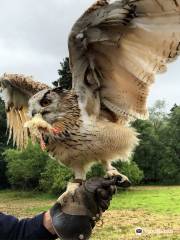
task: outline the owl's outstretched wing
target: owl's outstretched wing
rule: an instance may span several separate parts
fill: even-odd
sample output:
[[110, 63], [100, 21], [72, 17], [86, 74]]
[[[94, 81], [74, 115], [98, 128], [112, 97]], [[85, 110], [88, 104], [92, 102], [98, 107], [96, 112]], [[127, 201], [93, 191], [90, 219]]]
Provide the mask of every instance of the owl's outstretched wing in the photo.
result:
[[22, 148], [27, 144], [28, 138], [28, 133], [26, 128], [24, 128], [24, 124], [28, 119], [28, 102], [29, 98], [39, 91], [49, 87], [46, 85], [32, 80], [32, 77], [25, 77], [24, 75], [8, 74], [4, 74], [0, 79], [0, 86], [2, 93], [2, 97], [5, 103], [6, 110], [7, 116], [7, 126], [9, 130], [9, 140], [13, 135], [13, 142], [18, 148]]
[[145, 119], [148, 115], [146, 104], [150, 88], [155, 78], [155, 74], [165, 72], [167, 63], [171, 62], [176, 59], [180, 52], [180, 0], [123, 0], [108, 4], [106, 0], [100, 0], [87, 11], [75, 24], [69, 38], [70, 63], [73, 76], [73, 86], [80, 96], [81, 102], [85, 110], [90, 114], [99, 113], [95, 112], [99, 100], [101, 109], [100, 116], [103, 109], [124, 123], [138, 118]]

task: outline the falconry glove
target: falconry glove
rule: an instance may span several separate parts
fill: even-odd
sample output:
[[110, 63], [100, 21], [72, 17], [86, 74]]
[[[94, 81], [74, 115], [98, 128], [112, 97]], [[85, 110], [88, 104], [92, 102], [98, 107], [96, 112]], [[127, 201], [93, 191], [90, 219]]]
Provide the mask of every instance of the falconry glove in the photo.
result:
[[116, 190], [116, 179], [110, 179], [112, 180], [101, 178], [93, 178], [86, 181], [81, 184], [79, 188], [76, 189], [74, 194], [69, 194], [65, 200], [65, 204], [63, 206], [59, 203], [56, 203], [52, 208], [50, 212], [51, 214], [53, 226], [55, 231], [59, 237], [63, 240], [74, 240], [89, 239], [91, 235], [93, 229], [96, 223], [100, 218], [103, 212], [107, 210], [109, 206], [112, 199], [113, 194], [115, 194]]

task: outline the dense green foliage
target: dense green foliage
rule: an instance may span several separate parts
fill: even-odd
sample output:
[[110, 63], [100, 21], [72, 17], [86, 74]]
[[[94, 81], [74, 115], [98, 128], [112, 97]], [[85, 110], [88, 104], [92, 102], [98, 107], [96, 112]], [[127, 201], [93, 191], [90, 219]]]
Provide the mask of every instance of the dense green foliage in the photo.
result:
[[0, 189], [8, 186], [8, 180], [6, 176], [6, 163], [5, 158], [3, 154], [3, 153], [7, 147], [7, 143], [8, 137], [6, 133], [7, 128], [6, 123], [6, 117], [4, 104], [2, 100], [0, 98]]
[[94, 164], [91, 168], [91, 170], [87, 173], [87, 177], [88, 179], [94, 177], [98, 176], [101, 177], [105, 175], [105, 172], [101, 164]]
[[53, 82], [53, 85], [56, 87], [61, 87], [65, 89], [71, 89], [72, 85], [72, 76], [69, 65], [69, 58], [65, 58], [63, 62], [60, 63], [60, 69], [58, 70], [59, 78], [57, 81]]
[[34, 189], [38, 188], [41, 175], [41, 174], [44, 170], [46, 165], [46, 163], [49, 158], [48, 154], [46, 152], [42, 152], [38, 144], [33, 145], [32, 143], [29, 143], [26, 149], [22, 151], [20, 151], [13, 149], [6, 150], [4, 154], [7, 162], [7, 175], [10, 183], [13, 188], [20, 189]]
[[162, 154], [161, 149], [161, 143], [158, 138], [156, 134], [154, 133], [154, 129], [152, 123], [149, 121], [142, 121], [138, 120], [134, 125], [140, 134], [139, 138], [140, 138], [141, 141], [139, 146], [138, 146], [134, 155], [134, 160], [138, 165], [144, 172], [144, 181], [147, 182], [151, 181], [152, 182], [156, 182], [160, 179], [158, 177], [160, 169], [160, 163], [159, 158], [160, 160], [160, 154]]
[[44, 172], [41, 173], [41, 177], [40, 182], [39, 189], [45, 192], [54, 193], [52, 194], [57, 194], [57, 195], [65, 191], [68, 182], [73, 176], [73, 175], [70, 169], [69, 169], [64, 166], [60, 165], [57, 161], [53, 159], [49, 159], [45, 167]]
[[[141, 140], [140, 144], [137, 148], [134, 156], [134, 160], [138, 165], [144, 172], [144, 183], [157, 183], [176, 184], [180, 184], [180, 121], [180, 107], [176, 106], [172, 109], [170, 114], [164, 114], [162, 108], [160, 115], [159, 107], [155, 106], [157, 107], [157, 112], [153, 110], [153, 115], [150, 115], [150, 121], [141, 121], [139, 120], [134, 123], [134, 125], [140, 134], [140, 138]], [[152, 114], [151, 110], [149, 114]]]

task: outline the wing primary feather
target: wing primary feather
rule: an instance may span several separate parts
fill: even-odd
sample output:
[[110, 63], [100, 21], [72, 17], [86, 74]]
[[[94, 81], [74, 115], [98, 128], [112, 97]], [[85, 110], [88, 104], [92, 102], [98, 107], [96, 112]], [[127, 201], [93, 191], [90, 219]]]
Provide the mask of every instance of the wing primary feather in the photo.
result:
[[[76, 22], [72, 29], [69, 39], [69, 47], [71, 67], [73, 78], [73, 87], [80, 97], [82, 106], [87, 113], [101, 116], [101, 112], [93, 111], [99, 102], [106, 107], [99, 107], [105, 111], [109, 109], [107, 116], [112, 112], [112, 120], [115, 114], [117, 118], [129, 121], [137, 118], [146, 119], [148, 115], [146, 104], [151, 85], [154, 83], [156, 74], [166, 72], [168, 63], [176, 60], [180, 53], [180, 0], [124, 0], [122, 1], [116, 1], [110, 4], [94, 5]], [[93, 92], [97, 84], [97, 91]], [[86, 84], [88, 79], [90, 84]], [[82, 93], [81, 89], [85, 90]]]
[[26, 146], [28, 141], [28, 133], [27, 129], [24, 128], [24, 123], [29, 119], [27, 115], [28, 111], [28, 102], [29, 98], [39, 91], [40, 91], [46, 88], [49, 89], [48, 85], [32, 80], [34, 79], [30, 76], [26, 76], [21, 74], [4, 74], [0, 79], [0, 86], [5, 103], [7, 116], [7, 130], [9, 130], [8, 142], [8, 144], [12, 136], [13, 140], [13, 145], [15, 146], [16, 145], [18, 149], [20, 149]]

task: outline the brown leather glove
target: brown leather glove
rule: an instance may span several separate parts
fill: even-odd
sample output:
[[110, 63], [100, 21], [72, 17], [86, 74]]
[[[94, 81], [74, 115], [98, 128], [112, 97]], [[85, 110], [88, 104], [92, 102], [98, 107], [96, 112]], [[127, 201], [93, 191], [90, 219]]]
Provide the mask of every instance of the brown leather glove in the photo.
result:
[[115, 178], [110, 180], [102, 178], [93, 178], [84, 182], [83, 182], [73, 195], [69, 194], [64, 205], [62, 207], [59, 202], [55, 204], [50, 211], [52, 219], [53, 226], [58, 236], [63, 240], [79, 240], [81, 239], [86, 240], [90, 238], [92, 230], [96, 223], [100, 218], [103, 212], [108, 209], [111, 200], [113, 195], [116, 191], [116, 185], [115, 187], [116, 182], [117, 182]]

